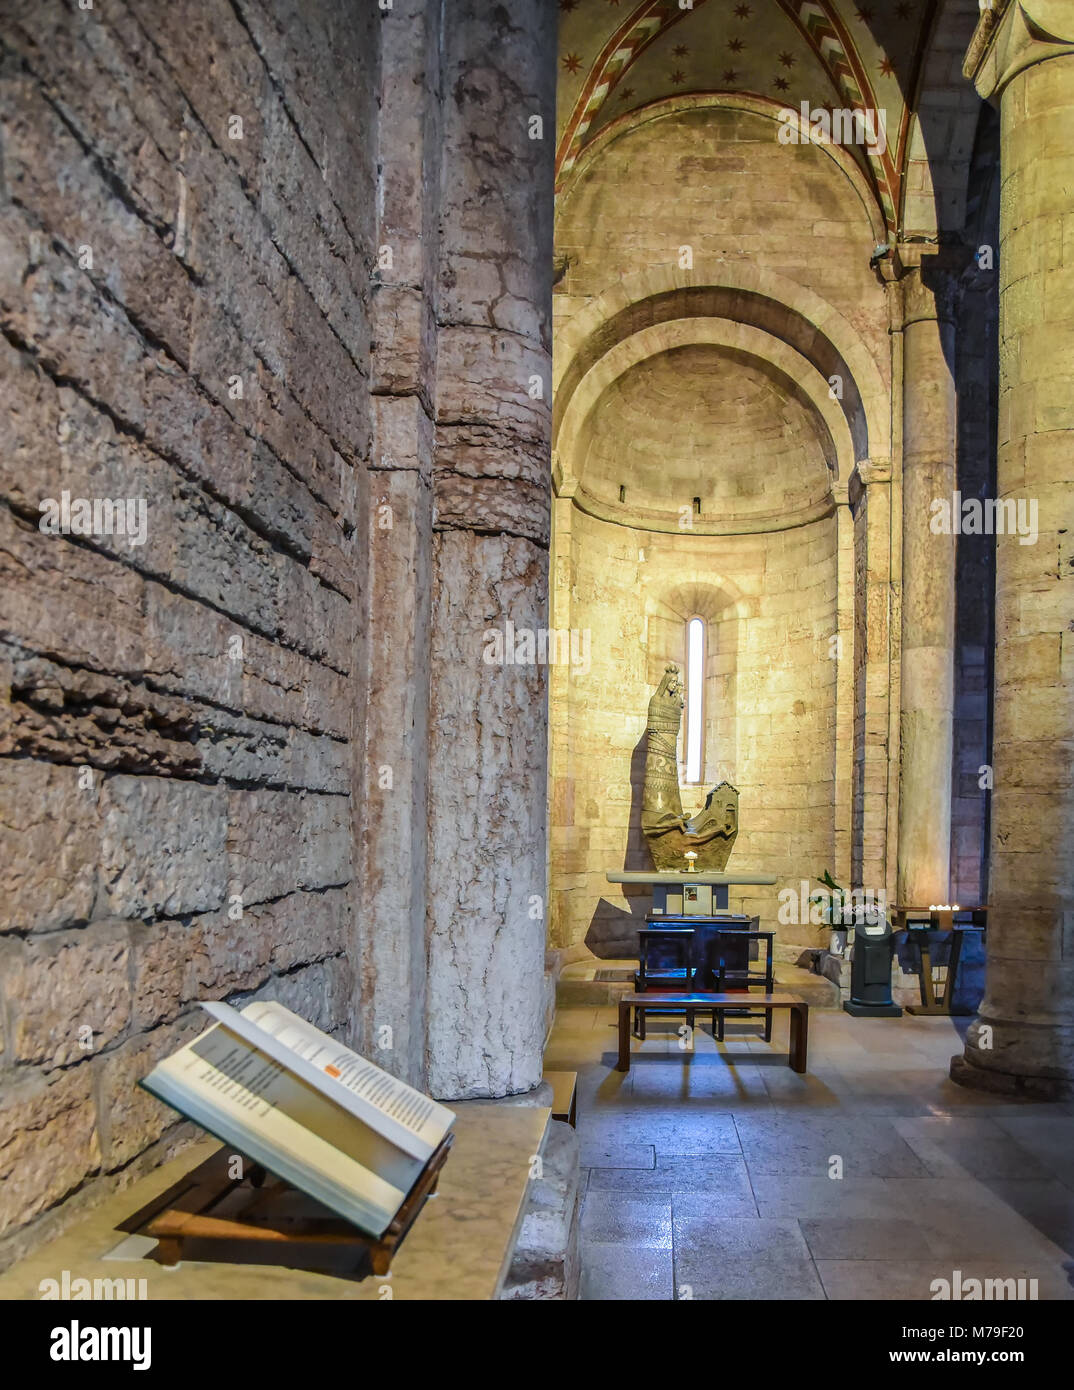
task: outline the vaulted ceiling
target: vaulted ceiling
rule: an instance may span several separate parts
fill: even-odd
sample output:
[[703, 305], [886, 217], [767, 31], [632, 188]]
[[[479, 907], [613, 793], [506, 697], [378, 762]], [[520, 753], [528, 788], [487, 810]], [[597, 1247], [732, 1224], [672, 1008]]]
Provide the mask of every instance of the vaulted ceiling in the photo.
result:
[[918, 107], [928, 56], [933, 53], [929, 82], [936, 84], [935, 51], [939, 45], [944, 62], [938, 78], [962, 99], [961, 59], [975, 18], [976, 0], [748, 0], [692, 0], [691, 8], [680, 8], [679, 0], [560, 0], [557, 177], [561, 187], [594, 139], [617, 123], [625, 124], [643, 107], [693, 93], [727, 93], [785, 108], [846, 108], [884, 111], [888, 149], [871, 155], [861, 146], [852, 150], [869, 179], [887, 225], [894, 230], [904, 218], [903, 185], [912, 159], [913, 113]]

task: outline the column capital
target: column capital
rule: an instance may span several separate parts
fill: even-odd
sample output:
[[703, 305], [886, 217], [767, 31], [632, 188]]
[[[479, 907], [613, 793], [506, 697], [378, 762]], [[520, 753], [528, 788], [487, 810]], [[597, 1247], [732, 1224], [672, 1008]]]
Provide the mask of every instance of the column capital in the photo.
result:
[[983, 99], [996, 101], [1012, 78], [1025, 69], [1053, 57], [1074, 53], [1074, 7], [1069, 0], [996, 0], [983, 9], [963, 66], [963, 72]]
[[890, 458], [869, 458], [858, 461], [848, 481], [847, 491], [849, 503], [852, 509], [856, 508], [866, 488], [873, 483], [890, 484], [892, 477], [892, 463]]
[[955, 323], [959, 291], [959, 277], [970, 254], [966, 249], [915, 245], [900, 246], [900, 265], [898, 283], [901, 294], [902, 324], [904, 328], [913, 323], [931, 320]]

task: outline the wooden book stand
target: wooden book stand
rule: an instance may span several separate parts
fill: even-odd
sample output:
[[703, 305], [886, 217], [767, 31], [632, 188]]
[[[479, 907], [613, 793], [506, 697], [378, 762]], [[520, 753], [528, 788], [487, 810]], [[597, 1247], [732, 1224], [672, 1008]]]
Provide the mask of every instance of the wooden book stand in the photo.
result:
[[[151, 1220], [139, 1228], [159, 1241], [151, 1257], [166, 1266], [179, 1263], [189, 1242], [197, 1242], [197, 1252], [187, 1258], [234, 1261], [236, 1245], [253, 1245], [271, 1263], [283, 1263], [296, 1267], [318, 1267], [298, 1258], [301, 1252], [313, 1257], [329, 1255], [335, 1265], [340, 1258], [352, 1273], [387, 1275], [393, 1257], [424, 1204], [434, 1192], [455, 1135], [448, 1133], [437, 1147], [384, 1234], [378, 1238], [366, 1234], [281, 1180], [270, 1176], [258, 1165], [249, 1163], [243, 1180], [228, 1177], [229, 1151], [219, 1150], [165, 1195]], [[226, 1203], [227, 1215], [213, 1215], [215, 1209]]]

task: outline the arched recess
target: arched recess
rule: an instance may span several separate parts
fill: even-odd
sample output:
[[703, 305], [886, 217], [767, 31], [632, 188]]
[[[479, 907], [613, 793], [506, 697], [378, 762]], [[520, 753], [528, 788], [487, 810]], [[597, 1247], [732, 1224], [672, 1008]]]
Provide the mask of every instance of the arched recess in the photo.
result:
[[[564, 206], [591, 166], [611, 144], [645, 125], [687, 111], [711, 109], [739, 110], [764, 118], [773, 124], [773, 139], [777, 139], [781, 112], [788, 110], [784, 102], [747, 93], [731, 92], [703, 92], [670, 96], [625, 113], [608, 124], [587, 144], [582, 148], [564, 173], [556, 195], [560, 206]], [[810, 128], [796, 121], [801, 143], [810, 143], [825, 153], [854, 190], [876, 241], [886, 240], [885, 216], [877, 200], [875, 188], [858, 161], [848, 148], [832, 142], [823, 142], [811, 137]]]
[[705, 621], [707, 630], [705, 689], [705, 722], [700, 787], [689, 789], [699, 795], [723, 779], [734, 783], [738, 761], [738, 704], [737, 681], [742, 622], [753, 613], [753, 606], [729, 577], [713, 573], [706, 581], [646, 587], [644, 599], [650, 682], [655, 687], [669, 661], [683, 667], [685, 656], [685, 627], [689, 618], [696, 615]]
[[802, 509], [723, 522], [698, 518], [692, 525], [697, 534], [738, 534], [797, 526], [831, 513], [833, 500], [845, 500], [847, 483], [855, 462], [854, 444], [847, 421], [826, 380], [807, 359], [783, 341], [749, 325], [720, 319], [688, 318], [651, 325], [622, 340], [595, 362], [573, 393], [556, 432], [554, 477], [558, 493], [573, 495], [576, 504], [598, 517], [651, 530], [678, 531], [679, 525], [675, 518], [645, 517], [635, 511], [602, 504], [587, 494], [579, 470], [600, 401], [608, 387], [638, 362], [684, 345], [705, 344], [720, 347], [735, 355], [760, 362], [786, 393], [800, 400], [812, 413], [829, 475], [820, 494]]
[[792, 349], [827, 382], [837, 377], [843, 398], [837, 402], [850, 433], [855, 461], [890, 457], [890, 397], [876, 363], [854, 328], [822, 297], [778, 273], [752, 266], [738, 266], [721, 262], [697, 265], [688, 271], [668, 264], [628, 275], [580, 310], [557, 336], [553, 375], [553, 448], [574, 394], [595, 365], [621, 342], [644, 329], [682, 319], [721, 319], [755, 328]]

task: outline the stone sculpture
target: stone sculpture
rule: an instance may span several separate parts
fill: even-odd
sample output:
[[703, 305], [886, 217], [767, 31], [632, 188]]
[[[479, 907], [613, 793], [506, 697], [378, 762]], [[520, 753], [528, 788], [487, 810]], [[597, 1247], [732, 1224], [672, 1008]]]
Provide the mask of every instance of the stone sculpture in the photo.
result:
[[[738, 791], [724, 780], [709, 792], [703, 808], [690, 820], [683, 815], [678, 782], [677, 743], [683, 707], [682, 688], [677, 667], [670, 664], [649, 703], [646, 737], [646, 759], [641, 824], [657, 870], [723, 871], [738, 833]], [[692, 862], [685, 857], [689, 850], [697, 856]]]

